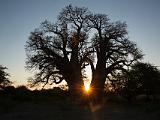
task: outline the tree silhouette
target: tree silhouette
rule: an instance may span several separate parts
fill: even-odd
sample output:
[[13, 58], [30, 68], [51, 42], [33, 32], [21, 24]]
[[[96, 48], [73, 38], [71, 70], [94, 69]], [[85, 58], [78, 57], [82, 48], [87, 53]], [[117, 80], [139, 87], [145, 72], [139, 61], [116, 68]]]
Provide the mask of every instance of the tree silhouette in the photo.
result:
[[89, 17], [89, 26], [94, 29], [96, 30], [95, 37], [94, 35], [93, 42], [94, 49], [96, 52], [97, 63], [96, 61], [95, 66], [94, 68], [94, 62], [90, 61], [91, 66], [92, 70], [92, 79], [91, 86], [94, 92], [93, 95], [98, 97], [96, 98], [102, 98], [101, 95], [103, 95], [103, 92], [106, 79], [112, 79], [114, 75], [121, 71], [126, 71], [126, 68], [136, 61], [142, 58], [142, 56], [141, 51], [137, 48], [136, 44], [128, 39], [128, 35], [127, 30], [126, 31], [127, 26], [125, 22], [116, 21], [118, 22], [110, 22], [110, 21], [107, 15], [103, 14], [91, 14]]
[[8, 68], [6, 67], [2, 67], [4, 66], [0, 65], [0, 87], [4, 87], [11, 84], [11, 80], [10, 82], [8, 77], [9, 75], [5, 70]]
[[141, 51], [136, 47], [136, 44], [128, 40], [127, 32], [126, 27], [127, 27], [126, 23], [120, 22], [110, 22], [108, 16], [104, 14], [92, 14], [87, 8], [81, 7], [72, 7], [72, 5], [69, 5], [62, 10], [59, 15], [56, 23], [52, 23], [46, 20], [42, 23], [40, 27], [31, 32], [29, 39], [26, 44], [27, 58], [29, 59], [25, 62], [27, 63], [27, 68], [30, 69], [36, 68], [38, 70], [35, 78], [30, 80], [33, 84], [44, 83], [44, 85], [48, 83], [60, 83], [63, 79], [67, 82], [69, 89], [70, 93], [78, 95], [82, 93], [83, 80], [84, 76], [83, 71], [87, 65], [90, 65], [92, 70], [92, 80], [91, 84], [93, 96], [102, 97], [99, 95], [102, 95], [106, 78], [108, 78], [116, 72], [120, 70], [124, 70], [125, 68], [133, 63], [142, 57]]
[[[135, 64], [131, 67], [131, 70], [129, 70], [128, 75], [125, 77], [129, 79], [126, 82], [125, 88], [127, 92], [128, 93], [132, 94], [134, 93], [136, 95], [141, 94], [145, 94], [148, 99], [150, 95], [154, 95], [159, 93], [160, 77], [160, 71], [154, 66], [149, 63], [141, 63], [139, 62]], [[133, 96], [132, 96], [130, 97], [135, 97]]]
[[27, 68], [30, 69], [34, 68], [38, 69], [38, 73], [35, 76], [35, 78], [30, 80], [33, 84], [44, 83], [45, 85], [48, 83], [55, 83], [57, 84], [63, 81], [64, 79], [67, 83], [69, 88], [70, 93], [75, 94], [81, 94], [83, 86], [83, 76], [81, 71], [85, 68], [85, 64], [84, 63], [86, 56], [88, 56], [90, 52], [88, 45], [87, 47], [88, 39], [88, 32], [86, 24], [87, 20], [87, 16], [88, 12], [87, 8], [83, 8], [73, 7], [69, 5], [62, 10], [59, 15], [56, 23], [52, 23], [46, 20], [42, 23], [40, 27], [33, 32], [31, 32], [31, 34], [28, 41], [27, 40], [26, 48], [28, 60], [27, 61]]

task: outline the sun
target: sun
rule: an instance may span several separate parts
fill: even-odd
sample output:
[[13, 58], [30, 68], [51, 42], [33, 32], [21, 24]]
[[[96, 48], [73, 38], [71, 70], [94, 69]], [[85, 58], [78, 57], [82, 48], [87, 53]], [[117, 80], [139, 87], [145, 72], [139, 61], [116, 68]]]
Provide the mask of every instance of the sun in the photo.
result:
[[88, 93], [90, 90], [90, 85], [88, 84], [83, 85], [85, 86], [85, 91]]

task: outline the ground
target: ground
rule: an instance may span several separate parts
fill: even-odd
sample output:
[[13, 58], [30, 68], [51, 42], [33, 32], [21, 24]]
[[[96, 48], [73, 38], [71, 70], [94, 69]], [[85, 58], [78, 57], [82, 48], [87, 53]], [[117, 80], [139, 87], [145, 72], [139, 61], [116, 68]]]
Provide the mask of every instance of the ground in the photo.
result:
[[55, 99], [42, 98], [44, 99], [38, 98], [34, 100], [27, 99], [23, 100], [23, 99], [19, 100], [8, 97], [4, 98], [5, 97], [0, 97], [0, 105], [1, 103], [0, 110], [0, 120], [160, 120], [160, 106], [159, 102], [136, 103], [120, 102], [116, 102], [110, 101], [106, 102], [102, 105], [94, 105], [90, 102], [88, 106], [86, 105], [77, 104], [73, 102], [72, 102], [68, 99], [62, 99], [53, 98]]

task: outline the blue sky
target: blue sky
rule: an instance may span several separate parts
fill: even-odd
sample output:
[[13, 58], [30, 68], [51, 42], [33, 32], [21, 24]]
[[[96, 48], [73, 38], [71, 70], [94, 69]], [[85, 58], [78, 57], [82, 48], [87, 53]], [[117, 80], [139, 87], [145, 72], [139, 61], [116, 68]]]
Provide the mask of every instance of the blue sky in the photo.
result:
[[128, 28], [130, 40], [135, 41], [139, 47], [143, 52], [145, 54], [144, 61], [152, 63], [157, 66], [160, 66], [160, 23], [160, 0], [0, 0], [0, 64], [1, 64], [9, 68], [8, 71], [11, 75], [11, 80], [16, 82], [18, 84], [23, 84], [27, 82], [27, 78], [31, 76], [31, 73], [25, 70], [25, 64], [26, 56], [24, 48], [26, 42], [29, 36], [30, 32], [40, 25], [41, 22], [47, 19], [51, 21], [55, 21], [57, 16], [62, 8], [69, 4], [80, 6], [88, 7], [91, 12], [98, 13], [103, 13], [109, 15], [111, 21], [115, 21], [119, 20], [124, 21], [128, 24]]

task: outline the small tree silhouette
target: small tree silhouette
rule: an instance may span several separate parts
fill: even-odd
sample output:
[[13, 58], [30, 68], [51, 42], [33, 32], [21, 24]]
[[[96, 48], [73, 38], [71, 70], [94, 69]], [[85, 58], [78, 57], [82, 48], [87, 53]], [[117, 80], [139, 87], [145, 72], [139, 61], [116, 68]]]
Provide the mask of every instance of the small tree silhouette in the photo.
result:
[[8, 68], [6, 67], [5, 67], [1, 65], [0, 66], [0, 87], [4, 87], [10, 85], [11, 83], [11, 81], [9, 81], [9, 77], [8, 79], [9, 75], [5, 70]]
[[134, 100], [137, 95], [144, 94], [146, 95], [148, 100], [149, 100], [149, 97], [152, 96], [154, 97], [155, 94], [159, 94], [160, 76], [160, 72], [156, 67], [149, 63], [144, 63], [138, 62], [131, 66], [131, 68], [126, 72], [125, 72], [119, 76], [116, 76], [115, 79], [116, 82], [121, 81], [118, 87], [119, 91], [119, 92], [122, 96], [126, 98], [130, 101], [130, 100]]

